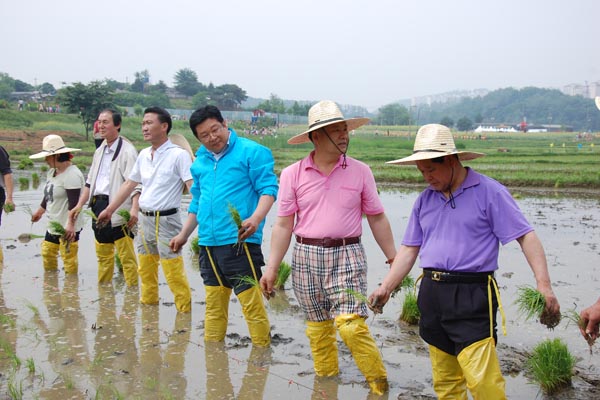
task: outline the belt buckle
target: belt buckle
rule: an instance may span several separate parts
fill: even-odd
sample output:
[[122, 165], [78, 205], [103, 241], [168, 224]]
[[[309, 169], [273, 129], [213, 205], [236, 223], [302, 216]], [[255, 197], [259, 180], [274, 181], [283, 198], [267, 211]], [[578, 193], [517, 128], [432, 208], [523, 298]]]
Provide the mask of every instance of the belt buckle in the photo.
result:
[[436, 271], [432, 271], [431, 274], [431, 279], [434, 281], [440, 281], [442, 276], [442, 272]]

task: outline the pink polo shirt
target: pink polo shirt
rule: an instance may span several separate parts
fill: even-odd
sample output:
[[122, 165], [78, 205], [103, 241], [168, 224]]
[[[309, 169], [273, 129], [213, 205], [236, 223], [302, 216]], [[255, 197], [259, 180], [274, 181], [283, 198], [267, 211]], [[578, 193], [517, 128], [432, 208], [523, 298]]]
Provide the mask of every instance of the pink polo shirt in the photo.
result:
[[328, 176], [323, 175], [314, 164], [313, 157], [314, 151], [309, 156], [291, 165], [283, 170], [280, 177], [280, 184], [278, 196], [278, 216], [288, 216], [296, 214], [294, 233], [299, 236], [311, 238], [339, 238], [360, 236], [362, 232], [362, 214], [373, 215], [383, 213], [384, 209], [378, 195], [374, 178], [369, 166], [359, 161], [347, 156], [347, 169], [341, 169], [342, 155], [337, 164]]

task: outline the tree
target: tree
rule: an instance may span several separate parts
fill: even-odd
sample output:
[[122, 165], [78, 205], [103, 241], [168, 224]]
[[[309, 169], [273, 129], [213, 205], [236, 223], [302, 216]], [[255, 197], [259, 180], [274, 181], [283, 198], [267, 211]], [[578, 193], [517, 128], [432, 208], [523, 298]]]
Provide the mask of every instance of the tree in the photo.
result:
[[4, 73], [0, 73], [0, 99], [9, 100], [10, 98], [11, 93], [15, 90], [14, 87], [14, 79], [9, 76], [8, 74]]
[[247, 98], [246, 92], [238, 86], [234, 84], [225, 84], [216, 87], [212, 93], [211, 98], [216, 101], [217, 105], [221, 108], [227, 110], [233, 110], [238, 109], [242, 102], [246, 100]]
[[406, 107], [396, 103], [391, 104], [379, 108], [379, 112], [377, 121], [382, 125], [408, 125], [410, 118], [409, 113]]
[[105, 108], [113, 106], [113, 91], [104, 83], [97, 80], [86, 85], [78, 82], [72, 85], [59, 90], [58, 97], [61, 104], [69, 113], [78, 113], [83, 122], [86, 133], [86, 140], [89, 140], [89, 132], [100, 111]]
[[283, 114], [286, 110], [285, 105], [282, 99], [275, 94], [271, 94], [269, 99], [262, 102], [256, 108], [261, 109], [267, 112]]
[[448, 127], [451, 128], [454, 126], [454, 122], [453, 119], [447, 116], [445, 116], [440, 122], [440, 124]]
[[456, 123], [456, 128], [460, 131], [467, 131], [471, 130], [473, 125], [472, 121], [469, 118], [465, 117], [461, 117]]
[[309, 104], [300, 105], [297, 101], [294, 101], [293, 105], [287, 110], [288, 113], [294, 115], [306, 116], [308, 113], [309, 108], [310, 110], [311, 105]]
[[14, 85], [15, 91], [20, 92], [28, 92], [36, 90], [33, 86], [23, 81], [17, 79], [15, 80], [14, 81]]
[[55, 87], [51, 84], [47, 82], [45, 82], [40, 85], [39, 90], [41, 93], [46, 94], [54, 95], [56, 92], [56, 91]]
[[144, 92], [145, 85], [147, 85], [148, 84], [150, 79], [148, 70], [142, 70], [144, 71], [135, 72], [134, 77], [135, 75], [135, 79], [134, 82], [131, 86], [131, 90], [135, 92], [142, 93]]
[[184, 68], [177, 71], [174, 77], [175, 86], [174, 86], [177, 91], [188, 96], [192, 96], [199, 92], [203, 87], [198, 80], [197, 74], [192, 70], [188, 68]]
[[192, 106], [196, 109], [207, 106], [208, 105], [216, 105], [215, 101], [212, 99], [210, 93], [207, 91], [200, 91], [193, 96], [191, 102], [192, 102]]

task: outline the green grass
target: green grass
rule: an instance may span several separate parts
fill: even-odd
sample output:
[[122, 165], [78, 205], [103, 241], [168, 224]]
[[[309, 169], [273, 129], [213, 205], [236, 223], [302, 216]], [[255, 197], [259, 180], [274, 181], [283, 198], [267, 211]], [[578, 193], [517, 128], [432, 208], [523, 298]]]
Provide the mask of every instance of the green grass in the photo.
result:
[[[481, 137], [472, 133], [454, 132], [456, 147], [463, 150], [487, 153], [485, 157], [464, 163], [510, 187], [579, 188], [600, 188], [600, 135], [591, 135], [591, 141], [578, 140], [574, 132], [546, 133], [487, 133]], [[414, 166], [389, 165], [384, 162], [411, 155], [417, 126], [385, 126], [369, 125], [360, 128], [351, 136], [348, 154], [366, 163], [371, 167], [378, 183], [393, 185], [403, 183], [424, 185], [422, 176]], [[90, 165], [95, 148], [91, 135], [86, 139], [83, 125], [77, 115], [0, 110], [0, 129], [33, 130], [63, 130], [80, 134], [81, 140], [69, 140], [69, 146], [81, 148], [82, 152], [76, 153], [74, 161], [79, 165]], [[278, 175], [283, 168], [308, 155], [312, 148], [312, 144], [288, 145], [286, 140], [305, 129], [305, 125], [290, 125], [279, 129], [276, 136], [256, 137], [249, 138], [271, 148], [275, 159], [275, 169]], [[133, 142], [138, 150], [148, 146], [141, 135], [141, 117], [123, 117], [122, 134]], [[173, 121], [172, 132], [181, 134], [186, 137], [195, 151], [200, 144], [189, 129], [188, 121]], [[11, 160], [16, 164], [33, 153], [33, 149], [11, 153]], [[45, 166], [42, 161], [35, 165]], [[580, 143], [583, 149], [577, 148]]]
[[562, 387], [570, 385], [574, 367], [576, 360], [570, 353], [567, 346], [559, 339], [548, 339], [538, 344], [533, 350], [527, 362], [527, 367], [535, 382], [539, 384], [544, 392], [548, 394], [553, 394]]

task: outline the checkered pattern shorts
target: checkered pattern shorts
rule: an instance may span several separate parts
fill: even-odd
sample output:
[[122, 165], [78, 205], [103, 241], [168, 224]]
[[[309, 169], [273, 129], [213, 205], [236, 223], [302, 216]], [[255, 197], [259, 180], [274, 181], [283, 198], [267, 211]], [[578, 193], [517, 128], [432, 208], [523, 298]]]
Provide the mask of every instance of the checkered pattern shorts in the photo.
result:
[[365, 252], [362, 243], [338, 247], [326, 248], [296, 243], [293, 251], [292, 268], [293, 289], [308, 321], [321, 321], [330, 320], [341, 314], [357, 314], [365, 317], [368, 316], [366, 304], [353, 293], [365, 295], [367, 290], [367, 269]]

